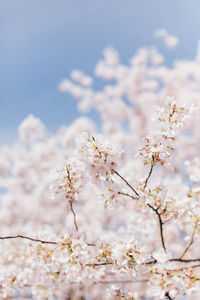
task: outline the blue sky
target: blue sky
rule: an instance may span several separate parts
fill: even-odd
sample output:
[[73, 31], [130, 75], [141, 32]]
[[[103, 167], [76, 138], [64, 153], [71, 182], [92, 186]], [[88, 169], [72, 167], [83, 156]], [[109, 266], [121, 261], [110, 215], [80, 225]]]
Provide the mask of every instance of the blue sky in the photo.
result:
[[[54, 132], [62, 124], [70, 124], [79, 114], [76, 109], [76, 103], [70, 99], [69, 95], [59, 92], [57, 87], [61, 79], [68, 76], [73, 68], [80, 69], [92, 76], [95, 64], [101, 56], [102, 50], [111, 43], [120, 53], [122, 61], [126, 63], [139, 47], [155, 44], [165, 56], [168, 66], [176, 58], [193, 58], [196, 52], [197, 42], [200, 37], [200, 0], [194, 0], [2, 0], [0, 10], [0, 139], [0, 143], [9, 143], [17, 139], [17, 126], [28, 114], [32, 113], [41, 119], [46, 125], [50, 132]], [[173, 51], [167, 50], [161, 41], [154, 39], [153, 32], [162, 26], [171, 33], [178, 36], [180, 40], [179, 46]]]

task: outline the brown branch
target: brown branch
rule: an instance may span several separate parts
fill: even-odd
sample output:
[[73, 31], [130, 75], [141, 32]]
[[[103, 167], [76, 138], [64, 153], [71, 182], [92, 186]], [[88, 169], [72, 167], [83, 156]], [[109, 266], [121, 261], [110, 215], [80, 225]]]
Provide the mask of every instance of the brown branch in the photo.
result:
[[172, 300], [174, 299], [170, 297], [169, 292], [166, 292], [165, 295], [166, 298], [170, 300]]
[[[74, 223], [76, 230], [77, 232], [78, 230], [78, 226], [76, 220], [76, 216], [74, 211], [72, 201], [73, 203], [73, 199], [70, 199], [69, 204], [70, 202], [70, 208], [73, 215]], [[71, 186], [72, 184], [72, 183], [69, 170], [67, 166], [66, 165], [67, 176], [70, 183]]]
[[143, 189], [145, 190], [146, 187], [148, 183], [149, 178], [150, 179], [153, 169], [154, 165], [152, 164], [151, 163], [151, 167], [148, 175], [145, 181], [145, 183]]
[[[163, 228], [164, 222], [162, 220], [161, 215], [158, 211], [159, 208], [157, 208], [155, 209], [152, 205], [148, 204], [147, 204], [156, 214], [158, 218], [159, 223], [160, 235], [162, 246], [166, 254], [167, 252], [165, 244], [163, 232]], [[152, 164], [151, 163], [151, 167], [148, 175], [145, 181], [145, 182], [143, 190], [145, 190], [146, 187], [148, 183], [149, 178], [151, 177], [154, 165]], [[153, 159], [154, 161], [154, 156]]]
[[169, 222], [175, 217], [173, 216], [171, 217], [165, 221], [163, 222], [163, 226], [164, 225]]
[[85, 265], [88, 266], [102, 266], [109, 265], [113, 265], [113, 263], [111, 262], [105, 262], [103, 263], [89, 263]]
[[[19, 235], [14, 235], [12, 236], [3, 236], [5, 237], [0, 236], [0, 240], [16, 239], [20, 238], [21, 239], [25, 239], [30, 241], [37, 242], [44, 244], [59, 245], [69, 245], [66, 243], [62, 243], [53, 241], [49, 241], [33, 238], [27, 236]], [[184, 258], [173, 258], [168, 260], [170, 261], [168, 262], [174, 262], [187, 263], [196, 262], [200, 262], [200, 258], [182, 259]], [[102, 263], [86, 264], [89, 266], [97, 266], [110, 265], [113, 263], [111, 262], [106, 262]], [[181, 270], [179, 271], [189, 268], [195, 268], [200, 267], [200, 264], [184, 267], [180, 269], [176, 269], [177, 271]], [[158, 261], [154, 259], [152, 261], [146, 262], [145, 261], [144, 265], [149, 265], [158, 263]], [[91, 243], [87, 243], [87, 246], [96, 246], [95, 244]]]
[[[165, 244], [163, 232], [163, 228], [164, 222], [162, 220], [161, 215], [158, 211], [158, 208], [156, 209], [152, 206], [149, 204], [147, 204], [156, 214], [158, 218], [160, 231], [160, 235], [162, 244], [162, 246], [165, 252], [167, 252]], [[138, 193], [128, 182], [125, 178], [121, 176], [118, 172], [113, 169], [111, 170], [120, 177], [133, 191], [136, 195], [137, 197], [136, 199], [140, 198]], [[144, 190], [146, 188], [148, 181], [152, 173], [153, 169], [153, 165], [151, 165], [151, 168], [148, 176], [145, 182]], [[135, 199], [135, 197], [130, 195], [130, 194], [119, 192], [117, 193], [133, 198], [131, 199]]]
[[148, 203], [147, 205], [155, 212], [158, 218], [160, 231], [160, 234], [162, 246], [165, 252], [166, 253], [167, 253], [164, 239], [163, 230], [163, 224], [164, 224], [162, 220], [161, 215], [158, 211], [158, 208], [155, 209], [153, 206]]
[[[0, 237], [0, 240], [16, 239], [19, 238], [29, 240], [34, 242], [38, 242], [44, 244], [58, 245], [62, 244], [60, 245], [69, 245], [66, 243], [62, 243], [53, 241], [49, 241], [33, 238], [27, 236], [19, 235], [14, 235], [12, 236], [13, 235], [9, 236]], [[91, 243], [87, 243], [88, 246], [96, 246], [95, 244]]]
[[113, 172], [122, 179], [131, 190], [136, 194], [137, 198], [139, 198], [139, 194], [138, 193], [128, 182], [124, 177], [119, 174], [116, 170], [112, 169], [111, 171]]
[[77, 232], [78, 230], [78, 226], [76, 220], [76, 215], [74, 211], [72, 202], [70, 200], [70, 208], [73, 215], [73, 219], [76, 230]]
[[[169, 262], [174, 262], [187, 263], [196, 262], [200, 262], [200, 258], [183, 259], [181, 259], [183, 258], [172, 258], [167, 261]], [[145, 263], [145, 265], [155, 264], [159, 262], [155, 259], [154, 259], [150, 261]]]
[[192, 245], [194, 241], [194, 237], [197, 227], [198, 222], [196, 222], [194, 229], [192, 233], [191, 239], [190, 242], [186, 248], [183, 252], [181, 256], [178, 258], [182, 259], [185, 255]]
[[148, 282], [148, 279], [140, 279], [136, 280], [132, 281], [134, 280], [126, 280], [122, 281], [124, 280], [120, 281], [114, 280], [104, 281], [100, 281], [94, 284], [124, 284], [133, 283], [137, 283]]
[[37, 239], [25, 236], [19, 235], [15, 235], [13, 236], [8, 236], [0, 237], [0, 240], [13, 239], [20, 238], [22, 239], [26, 239], [31, 241], [38, 242], [44, 244], [51, 244], [55, 245], [60, 244], [54, 241], [47, 241], [39, 239]]
[[176, 272], [179, 271], [183, 271], [187, 269], [193, 268], [197, 268], [200, 267], [200, 264], [196, 264], [198, 265], [183, 266], [185, 267], [179, 268], [168, 270], [166, 271], [172, 271]]
[[176, 261], [179, 262], [187, 263], [194, 262], [200, 262], [200, 258], [196, 258], [192, 259], [194, 258], [189, 259], [177, 258], [173, 258], [168, 261], [174, 262]]
[[135, 200], [138, 200], [138, 197], [135, 197], [127, 193], [122, 192], [118, 192], [118, 194], [126, 196], [131, 198]]

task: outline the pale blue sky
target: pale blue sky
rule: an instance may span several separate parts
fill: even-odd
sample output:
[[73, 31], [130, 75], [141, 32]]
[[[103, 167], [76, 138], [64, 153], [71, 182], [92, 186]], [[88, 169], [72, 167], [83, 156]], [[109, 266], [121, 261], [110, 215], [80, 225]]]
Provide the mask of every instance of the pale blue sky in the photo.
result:
[[[32, 113], [40, 118], [47, 126], [51, 132], [56, 130], [61, 124], [70, 124], [78, 115], [75, 102], [70, 100], [69, 96], [58, 91], [58, 85], [62, 77], [68, 77], [73, 68], [82, 69], [85, 73], [92, 74], [95, 63], [101, 56], [102, 50], [111, 43], [120, 53], [123, 62], [127, 62], [136, 50], [142, 46], [155, 44], [166, 57], [166, 61], [169, 66], [174, 59], [181, 58], [191, 58], [195, 56], [198, 38], [200, 40], [200, 0], [194, 0], [56, 0], [0, 0], [0, 116], [0, 143], [16, 140], [17, 127], [23, 118]], [[166, 28], [169, 32], [178, 36], [180, 40], [179, 46], [173, 51], [167, 50], [161, 41], [154, 39], [153, 33], [156, 29], [162, 27]]]

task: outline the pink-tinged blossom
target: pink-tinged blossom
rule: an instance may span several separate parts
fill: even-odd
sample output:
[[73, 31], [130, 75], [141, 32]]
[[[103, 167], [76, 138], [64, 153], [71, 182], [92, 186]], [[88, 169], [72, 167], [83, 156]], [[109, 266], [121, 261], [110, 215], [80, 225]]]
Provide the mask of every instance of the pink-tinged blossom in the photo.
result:
[[40, 120], [32, 115], [30, 115], [20, 124], [19, 129], [19, 135], [21, 140], [26, 142], [31, 143], [41, 139], [45, 138], [46, 134], [45, 127]]
[[89, 86], [91, 85], [93, 80], [92, 79], [90, 76], [83, 75], [85, 74], [81, 71], [79, 70], [73, 70], [71, 73], [71, 78], [75, 81], [76, 81], [82, 85], [85, 86]]
[[165, 44], [167, 47], [172, 49], [177, 47], [177, 46], [179, 42], [178, 38], [176, 36], [169, 34], [167, 30], [163, 28], [161, 29], [159, 29], [154, 32], [155, 37], [162, 39]]
[[65, 199], [71, 203], [77, 200], [78, 196], [82, 189], [86, 178], [85, 169], [85, 165], [80, 161], [79, 161], [77, 157], [73, 157], [73, 158], [68, 159], [63, 169], [59, 170], [52, 170], [51, 172], [51, 176], [50, 176], [52, 183], [51, 188], [53, 192], [55, 195], [64, 200]]
[[144, 158], [144, 164], [150, 163], [154, 166], [158, 163], [168, 166], [170, 165], [170, 161], [171, 153], [175, 150], [176, 144], [175, 142], [178, 129], [184, 126], [194, 108], [193, 106], [189, 107], [190, 106], [183, 105], [179, 107], [174, 100], [173, 97], [168, 97], [166, 100], [166, 107], [157, 108], [157, 114], [153, 118], [154, 121], [157, 121], [157, 128], [155, 128], [153, 133], [145, 138], [146, 144], [139, 152]]
[[123, 152], [118, 144], [111, 143], [109, 140], [105, 140], [102, 135], [93, 136], [89, 137], [87, 133], [84, 133], [77, 137], [76, 142], [77, 150], [81, 158], [84, 162], [93, 179], [97, 179], [101, 178], [101, 176], [105, 177], [109, 177], [109, 176], [113, 169], [117, 168], [120, 163], [120, 159]]

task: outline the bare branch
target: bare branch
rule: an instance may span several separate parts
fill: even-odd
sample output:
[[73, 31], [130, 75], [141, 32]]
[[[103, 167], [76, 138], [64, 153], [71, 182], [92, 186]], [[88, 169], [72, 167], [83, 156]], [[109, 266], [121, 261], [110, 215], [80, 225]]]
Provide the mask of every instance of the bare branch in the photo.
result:
[[153, 169], [154, 165], [152, 164], [151, 163], [151, 167], [148, 175], [145, 181], [144, 188], [143, 187], [144, 191], [148, 183], [149, 178], [150, 179]]
[[165, 221], [163, 222], [163, 226], [164, 225], [169, 222], [175, 217], [173, 216], [171, 217]]
[[[163, 248], [165, 252], [167, 252], [166, 249], [164, 238], [163, 232], [163, 228], [164, 222], [162, 220], [161, 215], [158, 211], [158, 208], [156, 209], [152, 206], [149, 204], [147, 204], [156, 214], [158, 218], [159, 222], [160, 234], [162, 245]], [[139, 198], [139, 194], [138, 193], [128, 182], [125, 178], [121, 176], [118, 172], [113, 169], [111, 170], [120, 177], [127, 185], [128, 186], [132, 189], [135, 194], [136, 194], [137, 198], [131, 195], [126, 193], [118, 192], [118, 193], [129, 197], [133, 199], [137, 199]], [[153, 169], [153, 165], [151, 165], [151, 168], [147, 178], [145, 182], [144, 190], [146, 188], [148, 181], [152, 173]]]
[[12, 236], [8, 236], [0, 237], [0, 240], [13, 239], [21, 238], [22, 239], [26, 239], [31, 241], [38, 242], [44, 244], [50, 244], [57, 245], [58, 243], [54, 241], [47, 241], [39, 239], [37, 239], [25, 236], [19, 235], [16, 235]]
[[[33, 238], [27, 236], [19, 235], [14, 235], [12, 236], [13, 235], [9, 236], [0, 237], [0, 240], [19, 239], [17, 238], [29, 240], [34, 242], [38, 242], [44, 244], [58, 245], [62, 244], [60, 245], [69, 245], [66, 243], [62, 243], [53, 241], [49, 241]], [[95, 244], [91, 243], [87, 243], [88, 246], [96, 246]]]
[[167, 253], [164, 239], [163, 230], [163, 225], [164, 223], [162, 221], [161, 215], [158, 211], [158, 207], [156, 210], [152, 205], [148, 204], [147, 204], [156, 214], [158, 218], [160, 231], [160, 234], [162, 246], [166, 254], [166, 251]]
[[[71, 212], [72, 212], [74, 220], [74, 224], [76, 229], [77, 232], [78, 230], [78, 226], [76, 220], [76, 216], [74, 211], [72, 201], [73, 203], [73, 199], [70, 199], [69, 203], [70, 203]], [[66, 170], [68, 175], [67, 176], [70, 183], [72, 186], [72, 183], [70, 173], [68, 168], [66, 165]]]
[[78, 231], [78, 226], [76, 220], [76, 215], [74, 211], [72, 202], [70, 200], [70, 205], [71, 211], [73, 215], [75, 228], [76, 228], [76, 231]]
[[179, 262], [187, 263], [194, 262], [200, 262], [200, 258], [193, 258], [189, 259], [177, 258], [173, 258], [168, 261], [174, 262], [176, 261]]
[[130, 283], [134, 284], [135, 283], [139, 283], [148, 282], [148, 279], [140, 279], [136, 280], [132, 281], [134, 280], [126, 280], [122, 281], [124, 280], [120, 281], [114, 280], [110, 281], [112, 280], [106, 281], [100, 281], [94, 284], [126, 284]]
[[181, 268], [177, 268], [172, 270], [173, 269], [170, 270], [166, 270], [168, 271], [172, 271], [176, 272], [179, 271], [183, 271], [187, 269], [196, 268], [200, 267], [200, 264], [195, 265], [185, 266]]
[[119, 192], [118, 193], [118, 194], [126, 196], [132, 198], [134, 200], [138, 200], [138, 197], [135, 197], [127, 193]]
[[[158, 218], [160, 231], [160, 235], [162, 246], [165, 252], [166, 253], [167, 253], [164, 239], [163, 230], [163, 226], [164, 224], [162, 220], [161, 215], [158, 211], [158, 208], [155, 209], [152, 205], [148, 204], [147, 204], [156, 214]], [[151, 163], [151, 167], [148, 175], [145, 181], [144, 187], [143, 189], [144, 191], [148, 183], [149, 178], [151, 177], [154, 165], [152, 164]], [[153, 159], [154, 161], [154, 156]]]
[[90, 263], [85, 265], [88, 266], [102, 266], [109, 265], [113, 265], [113, 263], [111, 262], [105, 262], [103, 263]]
[[185, 255], [192, 245], [194, 241], [194, 237], [197, 227], [198, 222], [196, 222], [194, 229], [192, 233], [191, 239], [190, 242], [180, 257], [181, 260]]
[[128, 182], [124, 177], [119, 174], [116, 170], [112, 169], [111, 171], [113, 172], [122, 179], [131, 190], [136, 194], [137, 198], [139, 198], [139, 194], [138, 193]]
[[165, 295], [166, 298], [170, 300], [172, 300], [174, 299], [170, 297], [169, 292], [166, 292]]

